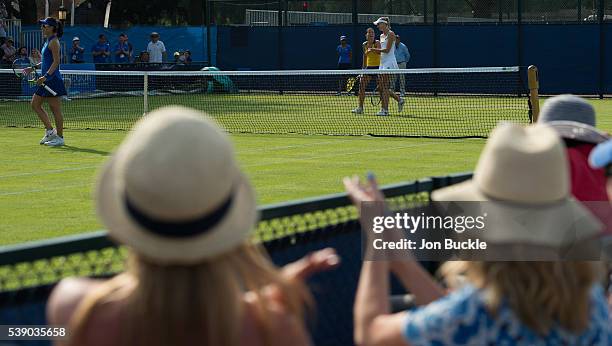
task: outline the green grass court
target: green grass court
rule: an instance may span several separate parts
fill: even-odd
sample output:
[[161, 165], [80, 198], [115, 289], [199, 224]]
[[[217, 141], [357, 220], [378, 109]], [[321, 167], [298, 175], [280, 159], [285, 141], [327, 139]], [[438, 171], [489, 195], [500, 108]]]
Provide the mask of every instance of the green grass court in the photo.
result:
[[[361, 136], [288, 135], [270, 134], [232, 134], [240, 164], [251, 179], [257, 191], [260, 204], [268, 204], [343, 191], [341, 180], [343, 176], [374, 171], [383, 185], [430, 176], [469, 171], [473, 169], [485, 140], [481, 139], [458, 139], [392, 138]], [[6, 128], [7, 121], [22, 121], [21, 126], [29, 126], [25, 122], [35, 123], [26, 103], [1, 102], [0, 109], [0, 207], [2, 220], [0, 224], [0, 245], [5, 245], [101, 229], [94, 212], [92, 199], [96, 173], [103, 162], [126, 135], [127, 131], [89, 130], [66, 130], [67, 147], [50, 148], [38, 145], [42, 132], [41, 128]], [[83, 117], [101, 117], [102, 109], [122, 109], [116, 99], [87, 100], [79, 110]], [[598, 113], [599, 128], [612, 132], [612, 100], [591, 100]], [[333, 123], [341, 115], [318, 113], [315, 107], [312, 117], [332, 128], [350, 125], [345, 123]], [[275, 113], [259, 113], [260, 121], [280, 121], [285, 111]], [[392, 122], [393, 117], [383, 119], [365, 115], [361, 120], [369, 126], [381, 126], [380, 120]], [[71, 101], [65, 103], [68, 120], [73, 110]], [[353, 104], [356, 98], [342, 97], [348, 103]], [[387, 126], [403, 126], [400, 121]], [[458, 119], [454, 126], [462, 126]], [[185, 102], [181, 104], [195, 106]]]

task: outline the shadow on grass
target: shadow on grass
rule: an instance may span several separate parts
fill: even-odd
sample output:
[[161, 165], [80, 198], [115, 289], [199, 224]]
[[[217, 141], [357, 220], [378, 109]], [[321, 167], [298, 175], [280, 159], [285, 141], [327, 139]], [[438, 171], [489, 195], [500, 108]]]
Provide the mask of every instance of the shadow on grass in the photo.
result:
[[59, 150], [63, 150], [75, 152], [87, 153], [99, 155], [104, 156], [109, 156], [110, 152], [86, 148], [82, 148], [66, 145], [59, 147], [55, 147]]

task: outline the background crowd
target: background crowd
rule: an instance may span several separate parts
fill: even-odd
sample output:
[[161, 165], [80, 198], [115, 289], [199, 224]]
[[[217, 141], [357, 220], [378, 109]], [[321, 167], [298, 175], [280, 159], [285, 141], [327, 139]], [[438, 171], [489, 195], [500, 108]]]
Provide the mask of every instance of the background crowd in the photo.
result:
[[[78, 36], [73, 37], [71, 44], [65, 53], [67, 58], [65, 63], [78, 64], [87, 62], [86, 55], [90, 55], [96, 64], [112, 64], [149, 63], [153, 64], [172, 63], [179, 65], [190, 65], [193, 61], [191, 51], [187, 49], [177, 51], [169, 56], [163, 41], [161, 41], [159, 32], [152, 32], [146, 50], [136, 52], [126, 33], [121, 33], [114, 42], [109, 41], [105, 34], [99, 34], [97, 42], [90, 47], [83, 47]], [[16, 46], [15, 38], [6, 36], [5, 26], [0, 20], [0, 63], [6, 67], [10, 65], [17, 59], [26, 59], [35, 64], [40, 62], [40, 53], [37, 47]]]

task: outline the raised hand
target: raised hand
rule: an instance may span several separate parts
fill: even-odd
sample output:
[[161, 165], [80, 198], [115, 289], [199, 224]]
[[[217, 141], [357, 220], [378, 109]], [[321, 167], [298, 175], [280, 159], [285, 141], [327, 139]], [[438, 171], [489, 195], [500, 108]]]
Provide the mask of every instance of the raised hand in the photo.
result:
[[287, 280], [291, 281], [300, 280], [304, 281], [314, 274], [331, 270], [340, 265], [340, 259], [334, 248], [326, 248], [321, 250], [311, 253], [296, 261], [286, 265], [282, 269], [282, 274]]

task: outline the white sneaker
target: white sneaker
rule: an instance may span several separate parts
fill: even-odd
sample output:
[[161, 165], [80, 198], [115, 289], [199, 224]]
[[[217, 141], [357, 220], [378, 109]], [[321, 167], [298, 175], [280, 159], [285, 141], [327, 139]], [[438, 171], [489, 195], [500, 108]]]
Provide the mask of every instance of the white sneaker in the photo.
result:
[[402, 112], [404, 107], [405, 101], [404, 99], [400, 97], [399, 101], [398, 102], [398, 112], [400, 113]]
[[56, 135], [54, 138], [44, 143], [45, 145], [50, 146], [63, 146], [64, 144], [64, 140], [63, 138]]
[[50, 130], [45, 130], [45, 134], [43, 138], [40, 140], [39, 144], [41, 144], [42, 145], [51, 140], [57, 135], [56, 129], [52, 129]]
[[363, 114], [363, 108], [359, 107], [356, 108], [350, 111], [353, 113], [356, 114]]
[[389, 112], [386, 110], [382, 109], [377, 113], [375, 114], [378, 116], [389, 116]]
[[401, 97], [405, 97], [405, 92], [401, 92], [400, 95]]

